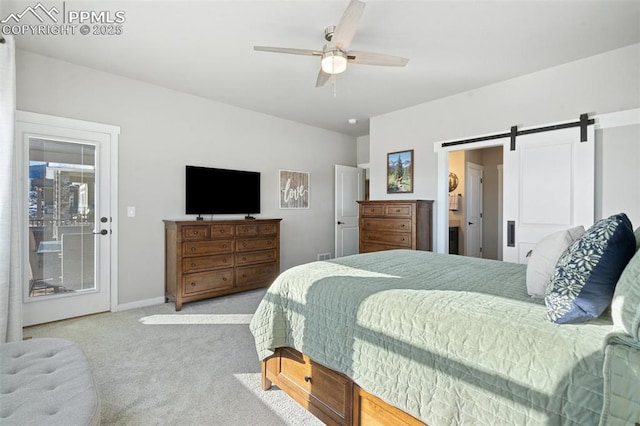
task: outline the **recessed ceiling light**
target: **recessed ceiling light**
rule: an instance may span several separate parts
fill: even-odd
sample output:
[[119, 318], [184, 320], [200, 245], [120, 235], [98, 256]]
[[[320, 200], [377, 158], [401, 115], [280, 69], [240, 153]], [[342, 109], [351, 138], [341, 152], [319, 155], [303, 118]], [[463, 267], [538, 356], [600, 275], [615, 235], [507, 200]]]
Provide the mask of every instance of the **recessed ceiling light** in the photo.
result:
[[350, 118], [349, 120], [348, 118], [348, 123], [354, 125], [352, 124], [357, 124], [358, 120], [355, 118]]

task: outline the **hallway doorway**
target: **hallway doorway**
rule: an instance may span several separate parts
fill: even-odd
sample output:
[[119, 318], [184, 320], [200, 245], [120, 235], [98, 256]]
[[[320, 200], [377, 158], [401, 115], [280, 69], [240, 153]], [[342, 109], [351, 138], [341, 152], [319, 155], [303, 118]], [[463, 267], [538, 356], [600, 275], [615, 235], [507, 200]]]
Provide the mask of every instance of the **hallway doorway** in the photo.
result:
[[[503, 160], [503, 149], [502, 145], [494, 147], [462, 151], [449, 152], [449, 253], [455, 254], [501, 260], [501, 251], [502, 239], [500, 234], [501, 224], [502, 194], [499, 173]], [[477, 185], [470, 186], [467, 171], [470, 165], [476, 169], [482, 169], [482, 174], [475, 180]], [[474, 209], [470, 209], [472, 201], [479, 208], [479, 212], [474, 213]], [[473, 249], [469, 248], [469, 242], [477, 240]]]

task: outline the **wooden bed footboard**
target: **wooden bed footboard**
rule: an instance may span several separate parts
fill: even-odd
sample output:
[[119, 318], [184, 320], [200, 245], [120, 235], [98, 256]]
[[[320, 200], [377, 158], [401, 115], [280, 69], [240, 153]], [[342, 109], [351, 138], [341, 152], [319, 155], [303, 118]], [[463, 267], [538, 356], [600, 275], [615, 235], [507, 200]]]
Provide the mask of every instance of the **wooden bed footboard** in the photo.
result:
[[262, 361], [262, 389], [267, 390], [276, 385], [306, 409], [328, 425], [399, 425], [416, 426], [425, 424], [414, 417], [366, 392], [346, 376], [317, 363], [307, 356], [291, 348], [278, 348], [274, 355]]

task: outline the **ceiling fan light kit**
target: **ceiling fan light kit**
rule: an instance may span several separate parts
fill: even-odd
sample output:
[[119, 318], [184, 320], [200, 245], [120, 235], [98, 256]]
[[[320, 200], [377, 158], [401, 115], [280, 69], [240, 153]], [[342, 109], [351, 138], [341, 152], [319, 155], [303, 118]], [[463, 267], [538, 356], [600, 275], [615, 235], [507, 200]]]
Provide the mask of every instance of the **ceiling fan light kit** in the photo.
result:
[[312, 56], [321, 56], [321, 67], [316, 82], [316, 87], [321, 87], [328, 81], [331, 75], [335, 75], [345, 71], [348, 63], [353, 63], [367, 65], [390, 66], [405, 66], [409, 59], [396, 56], [360, 51], [347, 51], [355, 34], [356, 28], [364, 10], [365, 4], [359, 0], [351, 0], [336, 26], [330, 26], [325, 29], [324, 36], [329, 43], [325, 45], [321, 51], [305, 49], [259, 46], [254, 46], [254, 50], [261, 51]]
[[345, 71], [347, 66], [347, 55], [339, 49], [335, 48], [331, 50], [326, 49], [326, 45], [321, 62], [322, 71], [328, 74], [337, 74], [341, 73]]

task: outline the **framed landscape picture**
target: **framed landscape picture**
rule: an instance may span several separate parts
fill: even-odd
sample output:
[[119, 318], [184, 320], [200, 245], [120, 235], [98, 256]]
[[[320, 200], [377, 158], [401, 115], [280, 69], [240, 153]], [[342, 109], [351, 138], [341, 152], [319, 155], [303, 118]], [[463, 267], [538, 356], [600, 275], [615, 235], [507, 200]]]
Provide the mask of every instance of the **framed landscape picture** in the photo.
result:
[[413, 150], [408, 150], [404, 151], [394, 152], [387, 154], [387, 193], [413, 193], [413, 170], [414, 166], [413, 161]]

